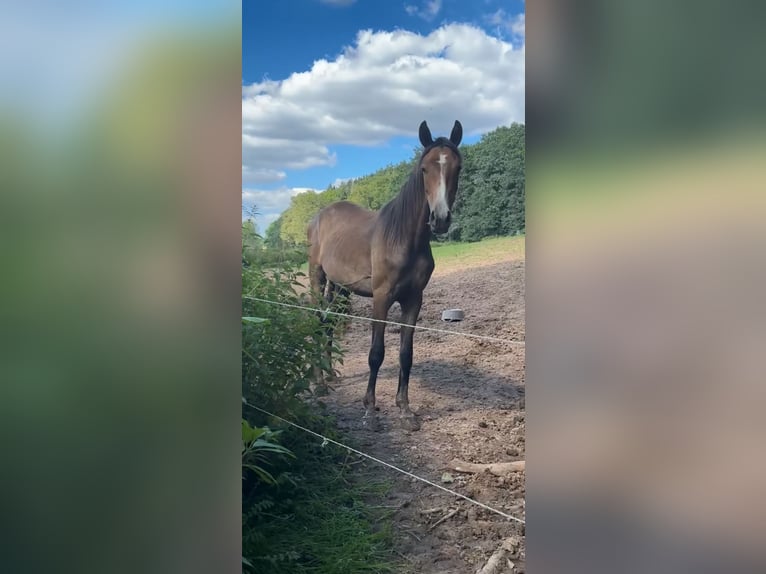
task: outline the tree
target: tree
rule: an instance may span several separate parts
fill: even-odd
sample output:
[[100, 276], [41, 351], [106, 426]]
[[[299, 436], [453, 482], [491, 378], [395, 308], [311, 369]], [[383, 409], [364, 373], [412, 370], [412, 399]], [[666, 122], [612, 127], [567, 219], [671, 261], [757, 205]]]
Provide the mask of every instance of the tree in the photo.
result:
[[476, 144], [464, 150], [464, 166], [461, 189], [455, 211], [455, 223], [459, 230], [460, 239], [468, 241], [478, 240], [487, 236], [516, 234], [525, 231], [525, 125], [514, 124], [509, 127], [501, 127], [487, 134]]
[[281, 230], [283, 219], [282, 215], [267, 227], [265, 234], [265, 240], [264, 242], [267, 247], [274, 249], [282, 248], [284, 243], [281, 237]]
[[251, 218], [242, 222], [242, 251], [243, 259], [248, 261], [252, 259], [254, 255], [263, 248], [263, 239], [257, 234], [257, 230], [254, 222]]
[[292, 198], [290, 207], [283, 213], [281, 227], [280, 236], [285, 242], [295, 245], [302, 245], [306, 243], [307, 224], [323, 205], [318, 193], [311, 191], [307, 191], [297, 195]]

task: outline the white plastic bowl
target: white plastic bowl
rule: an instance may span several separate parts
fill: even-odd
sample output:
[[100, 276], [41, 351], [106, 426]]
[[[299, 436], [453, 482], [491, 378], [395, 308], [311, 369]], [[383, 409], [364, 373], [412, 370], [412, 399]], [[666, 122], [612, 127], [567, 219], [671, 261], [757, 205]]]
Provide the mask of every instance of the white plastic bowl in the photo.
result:
[[450, 309], [442, 311], [442, 320], [447, 322], [451, 322], [462, 321], [465, 316], [463, 310], [459, 309]]

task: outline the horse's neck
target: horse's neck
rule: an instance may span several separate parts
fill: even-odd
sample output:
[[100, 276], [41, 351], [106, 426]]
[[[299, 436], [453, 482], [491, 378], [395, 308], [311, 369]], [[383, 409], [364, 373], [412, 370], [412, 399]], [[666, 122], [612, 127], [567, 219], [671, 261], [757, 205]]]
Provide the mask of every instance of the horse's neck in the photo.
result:
[[401, 205], [396, 215], [403, 218], [405, 231], [402, 238], [412, 249], [423, 248], [429, 244], [430, 236], [430, 230], [427, 225], [428, 207], [426, 196], [419, 181], [417, 171], [411, 175], [412, 181], [408, 181], [399, 193], [396, 199]]

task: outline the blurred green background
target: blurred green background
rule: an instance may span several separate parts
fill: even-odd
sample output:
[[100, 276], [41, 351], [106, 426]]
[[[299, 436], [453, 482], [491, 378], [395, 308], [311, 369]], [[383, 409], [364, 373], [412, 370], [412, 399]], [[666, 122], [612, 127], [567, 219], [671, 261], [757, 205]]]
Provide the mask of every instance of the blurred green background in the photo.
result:
[[104, 3], [87, 1], [65, 6], [48, 1], [1, 8], [0, 177], [1, 280], [0, 285], [0, 401], [3, 449], [1, 502], [3, 529], [0, 569], [4, 572], [64, 571], [81, 572], [188, 572], [237, 571], [240, 567], [240, 348], [240, 180], [241, 8], [238, 2]]
[[761, 31], [766, 5], [754, 2], [629, 2], [542, 0], [527, 5], [527, 435], [527, 563], [529, 572], [762, 572], [766, 524], [757, 502], [766, 496], [766, 464], [760, 456], [766, 425], [756, 406], [763, 400], [762, 348], [766, 341], [762, 296], [766, 289], [761, 256], [766, 250], [766, 104], [766, 77], [760, 72], [766, 39]]

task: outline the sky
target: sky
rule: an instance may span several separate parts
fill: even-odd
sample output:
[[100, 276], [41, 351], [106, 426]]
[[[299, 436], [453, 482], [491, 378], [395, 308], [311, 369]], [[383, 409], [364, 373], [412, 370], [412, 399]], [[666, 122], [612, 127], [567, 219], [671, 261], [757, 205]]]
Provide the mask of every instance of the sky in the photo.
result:
[[474, 143], [483, 134], [514, 122], [524, 123], [525, 6], [522, 0], [304, 0], [245, 0], [242, 5], [243, 28], [242, 95], [242, 136], [243, 220], [250, 217], [255, 206], [255, 222], [261, 234], [289, 205], [292, 196], [312, 189], [322, 191], [332, 184], [371, 173], [387, 165], [409, 159], [418, 145], [417, 133], [420, 122], [426, 119], [434, 137], [448, 136], [455, 120], [460, 120], [464, 129], [463, 143]]
[[77, 0], [73, 2], [57, 2], [53, 0], [28, 0], [24, 2], [4, 2], [0, 19], [0, 106], [44, 127], [49, 133], [52, 128], [69, 128], [81, 121], [81, 114], [91, 112], [109, 83], [119, 79], [126, 63], [151, 35], [166, 35], [169, 28], [190, 31], [196, 25], [230, 21], [239, 12], [239, 5], [229, 0], [136, 0], [129, 2], [94, 0]]

